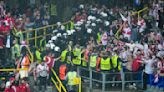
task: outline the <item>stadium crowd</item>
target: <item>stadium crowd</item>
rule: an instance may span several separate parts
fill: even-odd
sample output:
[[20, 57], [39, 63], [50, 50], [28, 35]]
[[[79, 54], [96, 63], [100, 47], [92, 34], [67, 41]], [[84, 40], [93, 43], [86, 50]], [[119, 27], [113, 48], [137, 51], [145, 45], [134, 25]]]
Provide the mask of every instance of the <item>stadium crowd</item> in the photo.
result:
[[[68, 86], [68, 91], [73, 90], [74, 86], [72, 79], [78, 75], [75, 71], [76, 67], [74, 66], [90, 67], [98, 72], [119, 72], [123, 70], [125, 72], [129, 71], [134, 72], [143, 71], [144, 86], [143, 89], [152, 92], [162, 92], [164, 89], [164, 42], [163, 38], [164, 36], [163, 25], [164, 17], [163, 4], [156, 2], [151, 3], [148, 8], [147, 12], [143, 12], [139, 17], [136, 15], [132, 15], [133, 11], [137, 11], [138, 8], [133, 8], [129, 6], [119, 7], [114, 7], [110, 8], [104, 5], [94, 4], [81, 4], [77, 7], [73, 9], [74, 14], [71, 19], [71, 20], [67, 25], [63, 25], [61, 22], [57, 22], [57, 29], [50, 31], [53, 35], [49, 39], [44, 37], [40, 39], [38, 47], [31, 47], [31, 44], [28, 44], [24, 41], [26, 37], [21, 33], [25, 30], [31, 30], [31, 29], [43, 26], [48, 25], [50, 17], [46, 11], [46, 7], [37, 8], [32, 10], [28, 8], [26, 14], [11, 16], [11, 12], [5, 12], [5, 4], [1, 1], [1, 28], [1, 36], [0, 40], [1, 46], [1, 50], [0, 54], [5, 57], [1, 57], [1, 68], [10, 64], [4, 64], [9, 62], [14, 64], [14, 67], [21, 68], [26, 68], [26, 70], [15, 71], [13, 77], [9, 78], [9, 81], [5, 83], [7, 85], [1, 85], [2, 88], [5, 88], [5, 92], [30, 92], [30, 85], [28, 80], [33, 76], [34, 81], [36, 85], [39, 85], [39, 89], [44, 89], [45, 91], [47, 85], [51, 85], [50, 79], [51, 75], [51, 68], [54, 68], [65, 86]], [[30, 34], [30, 38], [34, 36], [33, 34]], [[5, 51], [5, 55], [2, 55], [3, 51]], [[13, 31], [14, 27], [16, 28], [15, 32]], [[25, 91], [16, 91], [18, 90], [27, 90]], [[139, 7], [140, 3], [135, 6]], [[44, 43], [47, 41], [46, 45]], [[6, 63], [6, 58], [8, 59]], [[19, 79], [21, 80], [19, 84]], [[30, 46], [31, 52], [29, 49]]]

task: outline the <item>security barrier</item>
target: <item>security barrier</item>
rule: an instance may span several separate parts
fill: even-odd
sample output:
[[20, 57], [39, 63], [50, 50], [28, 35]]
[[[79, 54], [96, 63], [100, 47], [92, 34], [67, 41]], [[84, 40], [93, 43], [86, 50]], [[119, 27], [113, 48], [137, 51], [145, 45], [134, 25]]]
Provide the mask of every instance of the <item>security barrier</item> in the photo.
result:
[[[89, 80], [89, 86], [90, 92], [92, 92], [93, 87], [93, 84], [96, 84], [92, 82], [96, 82], [102, 84], [102, 92], [105, 92], [106, 90], [107, 85], [106, 87], [107, 84], [113, 85], [111, 84], [117, 84], [121, 86], [121, 90], [124, 91], [125, 91], [125, 84], [130, 83], [141, 83], [141, 84], [143, 88], [143, 81], [142, 77], [143, 73], [142, 72], [124, 72], [122, 71], [114, 73], [112, 72], [98, 72], [94, 70], [82, 67], [78, 67], [77, 70], [78, 68], [78, 74], [84, 79]], [[137, 74], [138, 76], [138, 73], [140, 74], [139, 79], [131, 78], [133, 77], [137, 77], [135, 76], [131, 76], [130, 79], [127, 79], [126, 76], [130, 75], [128, 74], [133, 74], [133, 75]], [[112, 89], [112, 88], [113, 87], [109, 88]]]
[[[143, 9], [136, 12], [134, 12], [129, 16], [133, 16], [137, 14], [139, 20], [140, 16], [140, 14], [145, 11], [148, 10], [148, 7], [146, 7], [144, 8]], [[123, 23], [121, 26], [117, 31], [115, 35], [115, 38], [116, 36], [118, 40], [119, 38], [119, 34], [121, 31], [124, 25]]]
[[[1, 77], [0, 75], [0, 80], [6, 80], [10, 78], [10, 77], [14, 75], [14, 72], [25, 70], [29, 70], [27, 68], [23, 68], [17, 69], [11, 68], [13, 69], [0, 69]], [[6, 73], [7, 73], [7, 74], [6, 75]]]
[[0, 72], [11, 72], [24, 70], [29, 70], [25, 68], [21, 68], [19, 69], [0, 69]]
[[[52, 35], [52, 32], [47, 32], [53, 30], [54, 30], [55, 27], [57, 27], [57, 24], [52, 24], [54, 25], [50, 25], [38, 28], [24, 31], [25, 32], [22, 32], [25, 37], [27, 43], [28, 45], [31, 40], [33, 44], [34, 42], [34, 46], [37, 47], [38, 47], [37, 43], [38, 45], [38, 39], [40, 39], [44, 37], [46, 37]], [[71, 22], [69, 21], [62, 24], [63, 25], [67, 26], [65, 25]], [[16, 30], [15, 28], [14, 30]], [[31, 43], [30, 44], [31, 46]]]

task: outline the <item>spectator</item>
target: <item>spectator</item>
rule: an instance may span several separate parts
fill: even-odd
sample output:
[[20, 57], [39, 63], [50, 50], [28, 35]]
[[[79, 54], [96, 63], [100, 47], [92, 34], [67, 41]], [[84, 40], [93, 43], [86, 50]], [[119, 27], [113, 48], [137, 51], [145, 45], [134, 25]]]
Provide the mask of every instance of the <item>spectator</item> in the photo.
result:
[[66, 79], [67, 69], [68, 71], [67, 66], [66, 64], [61, 64], [59, 68], [59, 77], [62, 82], [63, 85], [66, 89], [66, 83], [67, 85]]
[[[43, 62], [37, 66], [37, 71], [36, 69], [39, 79], [38, 77], [39, 81], [39, 90], [41, 90], [45, 91], [47, 88], [47, 80], [49, 75], [48, 70], [49, 72], [49, 68], [45, 62]], [[43, 86], [44, 86], [44, 87], [43, 88]]]
[[25, 78], [22, 78], [21, 83], [19, 86], [20, 92], [31, 92], [30, 89], [29, 84], [27, 82], [27, 78], [23, 77]]

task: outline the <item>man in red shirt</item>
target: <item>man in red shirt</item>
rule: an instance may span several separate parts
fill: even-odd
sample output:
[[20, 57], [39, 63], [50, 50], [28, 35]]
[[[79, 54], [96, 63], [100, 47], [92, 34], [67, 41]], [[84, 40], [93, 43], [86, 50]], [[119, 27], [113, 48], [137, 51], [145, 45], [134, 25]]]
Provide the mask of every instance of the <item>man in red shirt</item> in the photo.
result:
[[14, 92], [11, 87], [11, 83], [9, 81], [6, 83], [6, 87], [4, 91], [5, 92]]
[[30, 88], [29, 85], [26, 80], [28, 79], [24, 78], [21, 80], [21, 84], [19, 86], [19, 91], [22, 92], [30, 92]]
[[137, 55], [132, 64], [132, 69], [134, 72], [138, 71], [141, 65], [141, 61], [140, 63], [141, 59], [141, 58], [138, 54], [138, 57]]
[[5, 20], [7, 25], [10, 29], [14, 26], [14, 20], [11, 16], [11, 13], [9, 11], [5, 17], [5, 18], [4, 22]]

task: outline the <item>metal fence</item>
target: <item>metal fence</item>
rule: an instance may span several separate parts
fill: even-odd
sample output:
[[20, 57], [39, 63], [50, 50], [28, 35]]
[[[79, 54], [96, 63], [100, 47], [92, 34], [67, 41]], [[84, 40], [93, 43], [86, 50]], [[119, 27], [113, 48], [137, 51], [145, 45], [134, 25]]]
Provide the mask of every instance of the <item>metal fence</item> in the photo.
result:
[[[100, 84], [102, 84], [101, 87], [102, 92], [108, 91], [107, 90], [107, 88], [111, 89], [114, 89], [111, 87], [115, 87], [110, 85], [117, 84], [119, 85], [119, 88], [121, 85], [121, 89], [118, 91], [125, 91], [126, 85], [126, 84], [133, 83], [137, 83], [141, 84], [141, 88], [143, 88], [143, 73], [142, 71], [138, 72], [122, 72], [124, 71], [116, 72], [105, 72], [107, 71], [103, 72], [98, 72], [94, 70], [91, 68], [87, 69], [89, 68], [80, 67], [77, 67], [78, 74], [80, 75], [83, 80], [88, 80], [89, 82], [89, 86], [90, 92], [92, 92], [93, 86], [94, 83], [96, 82]], [[115, 91], [113, 90], [112, 90], [112, 92]]]

